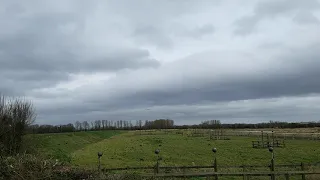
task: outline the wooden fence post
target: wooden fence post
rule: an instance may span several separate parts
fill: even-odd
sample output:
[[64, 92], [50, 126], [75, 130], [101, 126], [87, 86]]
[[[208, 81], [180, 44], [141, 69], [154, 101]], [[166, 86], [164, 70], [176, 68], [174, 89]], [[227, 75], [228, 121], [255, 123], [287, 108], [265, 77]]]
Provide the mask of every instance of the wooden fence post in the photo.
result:
[[[305, 166], [303, 162], [301, 162], [301, 170], [304, 171], [305, 171]], [[305, 180], [305, 174], [302, 174], [302, 180]]]
[[285, 179], [288, 180], [289, 180], [289, 174], [287, 174], [289, 173], [285, 174]]
[[[243, 170], [243, 174], [245, 171], [245, 166], [243, 164], [243, 169], [242, 167]], [[243, 180], [245, 180], [245, 176], [246, 177], [244, 173], [243, 175]]]
[[274, 136], [274, 131], [272, 131], [272, 147], [274, 147], [274, 139], [275, 141]]
[[101, 156], [104, 154], [102, 152], [98, 152], [98, 167], [99, 175], [101, 172]]
[[[217, 160], [215, 157], [214, 164], [214, 172], [217, 173], [218, 172], [217, 165]], [[218, 175], [215, 175], [215, 180], [218, 180]]]
[[157, 160], [156, 167], [156, 174], [160, 173], [159, 172], [159, 160]]
[[[250, 179], [250, 175], [245, 175], [246, 170], [245, 165], [242, 165], [243, 176], [243, 180], [249, 180]], [[250, 171], [249, 170], [249, 172], [250, 172]]]
[[159, 166], [160, 156], [159, 155], [160, 151], [161, 150], [157, 149], [156, 148], [155, 153], [157, 156], [157, 160], [155, 168], [155, 174], [158, 174], [159, 172]]
[[[270, 169], [272, 173], [274, 173], [275, 168], [274, 159], [273, 157], [271, 160], [271, 164]], [[272, 174], [271, 174], [271, 180], [275, 180], [275, 176], [276, 175]]]
[[101, 161], [99, 156], [98, 161], [98, 170], [100, 174], [101, 172]]

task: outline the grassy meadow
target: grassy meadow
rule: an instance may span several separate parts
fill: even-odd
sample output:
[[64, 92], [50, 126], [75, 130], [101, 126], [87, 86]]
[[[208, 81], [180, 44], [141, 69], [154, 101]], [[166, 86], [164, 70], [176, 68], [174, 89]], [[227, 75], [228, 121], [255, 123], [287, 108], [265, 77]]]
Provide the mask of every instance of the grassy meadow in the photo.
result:
[[[269, 165], [271, 156], [270, 152], [266, 149], [253, 149], [250, 141], [258, 139], [253, 137], [230, 137], [230, 140], [211, 140], [207, 137], [195, 137], [187, 136], [186, 130], [182, 135], [175, 132], [165, 131], [158, 131], [150, 133], [138, 133], [134, 131], [90, 131], [84, 132], [53, 134], [47, 134], [29, 135], [25, 138], [30, 142], [36, 140], [37, 144], [33, 147], [35, 151], [40, 152], [45, 156], [57, 159], [61, 161], [66, 162], [71, 166], [88, 169], [96, 169], [98, 163], [97, 152], [104, 152], [101, 161], [102, 167], [106, 168], [148, 166], [154, 166], [156, 162], [157, 157], [154, 153], [155, 149], [160, 149], [161, 166], [182, 166], [205, 165], [212, 165], [214, 155], [212, 151], [213, 146], [217, 148], [216, 156], [218, 161], [218, 166], [257, 165]], [[302, 162], [308, 163], [313, 162], [320, 162], [320, 142], [308, 140], [286, 140], [286, 148], [275, 148], [275, 164], [298, 164]], [[227, 170], [219, 169], [223, 172], [238, 171], [242, 169]], [[268, 167], [260, 170], [269, 171]], [[254, 169], [249, 169], [246, 171], [254, 171]], [[237, 179], [236, 178], [226, 178], [221, 179]], [[300, 170], [298, 169], [288, 169], [291, 170]]]
[[[211, 140], [207, 137], [190, 137], [185, 135], [172, 133], [167, 134], [159, 132], [154, 135], [140, 135], [136, 132], [108, 131], [90, 131], [86, 132], [29, 135], [25, 138], [30, 142], [36, 140], [36, 146], [33, 142], [33, 149], [40, 152], [44, 155], [64, 161], [69, 162], [73, 165], [77, 166], [94, 167], [97, 165], [97, 152], [104, 152], [101, 162], [104, 167], [113, 167], [154, 165], [157, 157], [154, 153], [154, 149], [161, 149], [160, 155], [162, 158], [161, 165], [208, 165], [212, 164], [214, 154], [210, 151], [214, 147], [218, 148], [217, 156], [219, 164], [224, 165], [263, 164], [268, 164], [271, 156], [267, 149], [255, 149], [251, 147], [251, 141], [257, 139], [252, 137], [231, 137], [231, 140]], [[286, 140], [286, 148], [275, 148], [275, 152], [276, 162], [280, 164], [320, 161], [320, 141], [296, 140]]]
[[[98, 142], [77, 150], [72, 153], [72, 164], [79, 166], [97, 166], [97, 152], [100, 151], [104, 153], [100, 163], [105, 167], [143, 166], [155, 164], [157, 158], [153, 151], [156, 149], [161, 149], [160, 155], [162, 158], [161, 164], [173, 166], [188, 165], [208, 165], [212, 164], [214, 153], [210, 150], [215, 146], [218, 150], [216, 156], [220, 165], [240, 165], [269, 164], [271, 155], [267, 149], [255, 149], [251, 147], [251, 141], [257, 139], [248, 137], [234, 137], [229, 140], [210, 140], [205, 137], [190, 137], [179, 134], [139, 135], [129, 132]], [[286, 148], [275, 148], [275, 153], [276, 163], [282, 164], [320, 161], [320, 142], [316, 141], [296, 140], [286, 140]]]
[[57, 159], [61, 160], [59, 161], [70, 163], [72, 159], [72, 153], [82, 148], [84, 148], [94, 144], [118, 134], [123, 133], [120, 131], [88, 131], [86, 132], [64, 133], [40, 134], [28, 135], [24, 137], [25, 145], [29, 147], [27, 148], [31, 153], [35, 152], [46, 157]]

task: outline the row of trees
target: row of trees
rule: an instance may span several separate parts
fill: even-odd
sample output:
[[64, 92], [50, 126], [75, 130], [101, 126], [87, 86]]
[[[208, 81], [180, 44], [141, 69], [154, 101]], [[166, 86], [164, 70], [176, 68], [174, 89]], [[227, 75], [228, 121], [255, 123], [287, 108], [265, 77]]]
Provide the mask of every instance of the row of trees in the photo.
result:
[[157, 120], [148, 120], [144, 121], [140, 120], [136, 121], [127, 121], [121, 120], [117, 121], [107, 120], [98, 120], [89, 122], [87, 121], [79, 122], [78, 120], [75, 124], [59, 125], [55, 126], [51, 125], [33, 125], [29, 126], [28, 131], [30, 133], [52, 133], [69, 132], [80, 131], [111, 130], [137, 130], [160, 129], [215, 129], [219, 128], [232, 129], [244, 129], [248, 128], [252, 129], [267, 128], [301, 128], [320, 127], [320, 122], [306, 122], [300, 123], [294, 122], [290, 123], [286, 122], [277, 122], [271, 121], [267, 123], [247, 124], [243, 123], [229, 124], [222, 124], [220, 120], [212, 120], [204, 121], [197, 125], [174, 125], [174, 121], [169, 119], [159, 119]]
[[203, 121], [199, 126], [202, 128], [221, 128], [221, 124], [220, 120], [209, 120], [207, 121]]
[[73, 124], [69, 123], [70, 124], [63, 125], [59, 125], [53, 126], [55, 125], [39, 125], [37, 124], [28, 126], [27, 131], [29, 133], [37, 134], [40, 133], [55, 133], [70, 132], [74, 132], [75, 130], [75, 128]]
[[28, 132], [31, 133], [53, 133], [68, 132], [81, 131], [108, 130], [130, 130], [163, 129], [167, 129], [174, 128], [174, 121], [169, 119], [160, 119], [156, 120], [148, 120], [144, 121], [140, 120], [133, 122], [135, 121], [127, 121], [121, 120], [117, 121], [107, 120], [85, 121], [81, 122], [77, 120], [74, 124], [60, 125], [55, 125], [57, 126], [51, 125], [30, 125], [28, 128]]
[[265, 123], [261, 123], [253, 124], [254, 123], [248, 124], [237, 123], [235, 124], [222, 124], [221, 127], [224, 128], [239, 129], [248, 128], [252, 129], [267, 128], [309, 128], [320, 127], [320, 121], [316, 122], [288, 122], [274, 121], [270, 121]]
[[291, 122], [271, 121], [267, 122], [254, 124], [252, 123], [249, 124], [245, 123], [223, 124], [218, 120], [212, 120], [208, 121], [203, 121], [201, 124], [197, 125], [190, 125], [192, 126], [184, 125], [176, 128], [184, 129], [188, 128], [199, 129], [197, 128], [204, 129], [221, 128], [230, 129], [253, 129], [272, 128], [307, 128], [320, 127], [320, 121], [316, 122]]

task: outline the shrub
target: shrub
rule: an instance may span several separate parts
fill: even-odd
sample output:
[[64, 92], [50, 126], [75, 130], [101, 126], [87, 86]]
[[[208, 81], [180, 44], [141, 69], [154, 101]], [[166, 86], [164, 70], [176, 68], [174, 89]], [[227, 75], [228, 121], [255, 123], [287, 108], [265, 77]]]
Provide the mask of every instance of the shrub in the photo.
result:
[[67, 179], [97, 179], [93, 177], [96, 176], [96, 172], [89, 170], [80, 169], [72, 168], [68, 166], [64, 166], [63, 164], [56, 160], [51, 159], [47, 160], [48, 159], [43, 159], [38, 156], [28, 154], [18, 155], [2, 158], [0, 160], [0, 179], [4, 179], [8, 180], [13, 179], [26, 179], [30, 180], [37, 179], [62, 179], [60, 180]]
[[19, 152], [21, 148], [22, 144], [22, 136], [24, 135], [26, 127], [34, 122], [36, 116], [34, 107], [32, 103], [21, 98], [6, 98], [0, 95], [0, 155], [3, 156], [9, 155], [13, 155]]

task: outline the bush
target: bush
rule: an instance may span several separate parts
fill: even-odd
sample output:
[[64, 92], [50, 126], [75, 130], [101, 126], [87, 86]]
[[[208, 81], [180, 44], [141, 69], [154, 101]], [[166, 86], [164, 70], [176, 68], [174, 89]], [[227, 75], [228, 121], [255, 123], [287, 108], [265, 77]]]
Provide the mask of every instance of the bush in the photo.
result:
[[55, 163], [54, 161], [48, 160], [41, 160], [37, 157], [32, 155], [26, 155], [21, 155], [5, 157], [0, 160], [0, 172], [1, 170], [0, 177], [2, 179], [27, 179], [44, 178], [51, 177], [51, 173], [56, 164]]
[[19, 98], [6, 98], [0, 95], [0, 155], [2, 156], [13, 155], [19, 152], [21, 148], [22, 144], [22, 136], [24, 135], [26, 127], [34, 122], [36, 116], [35, 114], [35, 110], [32, 103], [23, 99]]
[[10, 180], [12, 179], [16, 180], [17, 179], [26, 179], [30, 180], [37, 179], [62, 179], [60, 180], [67, 179], [94, 179], [95, 172], [91, 170], [78, 169], [74, 169], [70, 167], [62, 165], [59, 161], [51, 159], [49, 160], [43, 159], [38, 156], [26, 154], [20, 155], [12, 156], [0, 159], [0, 179]]

